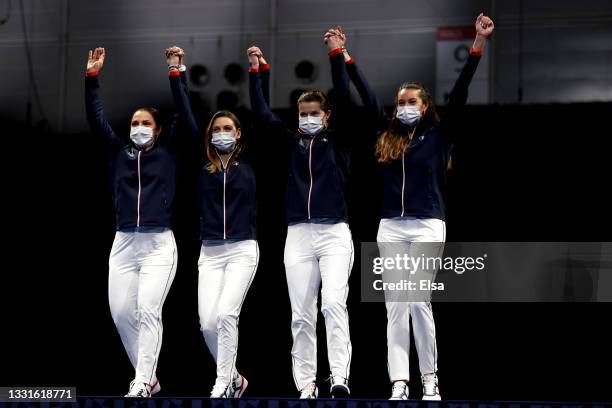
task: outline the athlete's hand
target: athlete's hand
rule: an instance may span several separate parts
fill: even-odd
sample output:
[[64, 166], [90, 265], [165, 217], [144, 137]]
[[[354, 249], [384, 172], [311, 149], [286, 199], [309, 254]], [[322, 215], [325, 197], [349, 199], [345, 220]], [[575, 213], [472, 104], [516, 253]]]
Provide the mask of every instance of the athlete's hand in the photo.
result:
[[342, 30], [340, 26], [336, 26], [335, 28], [331, 28], [324, 34], [323, 39], [324, 43], [328, 46], [329, 51], [339, 48], [343, 48], [345, 44], [346, 37]]
[[264, 57], [262, 52], [262, 54], [258, 57], [259, 61], [259, 64], [262, 65], [266, 65], [267, 63], [267, 62]]
[[177, 46], [172, 46], [174, 47], [167, 48], [165, 51], [166, 61], [169, 66], [172, 65], [179, 65], [177, 66], [183, 65], [183, 61], [184, 55], [185, 55], [184, 50]]
[[93, 72], [101, 70], [103, 66], [105, 55], [105, 49], [100, 47], [99, 47], [94, 50], [89, 50], [86, 72]]
[[263, 54], [259, 47], [255, 46], [252, 46], [247, 49], [247, 57], [248, 55], [249, 63], [251, 68], [259, 68], [260, 60], [260, 58], [263, 58]]
[[476, 37], [472, 48], [478, 52], [482, 52], [486, 44], [488, 38], [494, 30], [494, 24], [492, 19], [482, 13], [477, 17], [475, 25], [476, 31]]
[[486, 16], [481, 13], [477, 18], [475, 24], [476, 31], [477, 35], [487, 38], [491, 35], [494, 29], [494, 22], [490, 17]]
[[337, 34], [342, 42], [342, 46], [344, 58], [346, 62], [350, 61], [352, 59], [346, 47], [347, 40], [347, 36], [346, 35], [342, 29], [341, 26], [337, 26], [336, 29]]

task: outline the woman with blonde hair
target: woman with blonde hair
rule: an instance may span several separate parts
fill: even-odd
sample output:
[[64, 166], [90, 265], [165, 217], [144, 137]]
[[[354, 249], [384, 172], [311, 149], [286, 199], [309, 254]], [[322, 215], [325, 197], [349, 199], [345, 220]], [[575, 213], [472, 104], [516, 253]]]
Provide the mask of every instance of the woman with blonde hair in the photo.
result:
[[177, 47], [170, 47], [166, 52], [172, 95], [180, 117], [185, 123], [191, 136], [198, 144], [197, 154], [199, 161], [198, 177], [199, 203], [201, 213], [200, 236], [202, 243], [199, 261], [198, 306], [201, 330], [209, 350], [217, 365], [217, 377], [211, 393], [211, 398], [240, 398], [244, 392], [249, 382], [235, 369], [238, 344], [238, 323], [242, 306], [256, 272], [259, 258], [259, 250], [256, 238], [256, 182], [252, 165], [245, 154], [240, 121], [231, 111], [219, 111], [212, 116], [204, 133], [199, 129], [190, 106], [183, 62], [184, 51]]

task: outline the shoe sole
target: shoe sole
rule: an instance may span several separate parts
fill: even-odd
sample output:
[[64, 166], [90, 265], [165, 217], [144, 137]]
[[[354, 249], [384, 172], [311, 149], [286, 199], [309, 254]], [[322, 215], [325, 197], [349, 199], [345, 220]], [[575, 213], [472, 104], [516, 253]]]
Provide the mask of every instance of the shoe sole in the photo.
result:
[[125, 398], [150, 398], [151, 396], [150, 392], [148, 395], [144, 396], [138, 396], [126, 394], [124, 397]]
[[[125, 395], [124, 394], [124, 398], [150, 398], [152, 394], [152, 393], [150, 390], [146, 396], [142, 396], [130, 395], [129, 393]], [[156, 383], [156, 386], [158, 386], [158, 383]], [[159, 389], [161, 389], [160, 386]]]
[[331, 391], [332, 398], [349, 398], [350, 396], [350, 392], [348, 388], [342, 385], [335, 385], [337, 386], [332, 386]]
[[423, 396], [422, 400], [433, 401], [439, 401], [441, 400], [441, 396], [439, 395], [435, 396]]

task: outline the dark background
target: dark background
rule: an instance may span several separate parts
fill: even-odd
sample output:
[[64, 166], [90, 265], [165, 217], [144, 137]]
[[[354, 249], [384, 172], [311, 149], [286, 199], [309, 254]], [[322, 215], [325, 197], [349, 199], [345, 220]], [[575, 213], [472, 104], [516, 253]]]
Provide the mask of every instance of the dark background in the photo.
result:
[[[108, 257], [114, 233], [114, 220], [103, 141], [88, 132], [83, 101], [83, 73], [88, 49], [103, 45], [108, 54], [102, 74], [102, 97], [113, 128], [126, 135], [131, 111], [142, 104], [161, 107], [167, 120], [173, 115], [162, 49], [175, 44], [185, 48], [187, 66], [198, 64], [208, 67], [210, 81], [202, 86], [189, 83], [204, 105], [215, 108], [221, 94], [234, 98], [249, 129], [247, 81], [230, 82], [224, 72], [231, 63], [246, 69], [246, 47], [260, 45], [272, 66], [272, 106], [294, 127], [297, 114], [289, 108], [293, 90], [305, 87], [327, 89], [331, 86], [327, 56], [320, 37], [330, 27], [340, 23], [349, 37], [348, 47], [383, 102], [389, 105], [400, 82], [417, 79], [436, 91], [436, 34], [439, 27], [470, 26], [481, 11], [495, 19], [496, 30], [487, 47], [489, 66], [481, 64], [479, 74], [488, 73], [488, 105], [466, 107], [463, 123], [455, 129], [457, 142], [449, 175], [447, 234], [448, 241], [611, 241], [610, 171], [612, 94], [612, 3], [608, 0], [341, 0], [210, 0], [0, 0], [0, 162], [3, 206], [0, 385], [75, 385], [81, 395], [124, 395], [134, 374], [111, 318], [107, 299]], [[439, 379], [443, 398], [454, 399], [611, 401], [609, 387], [612, 335], [609, 330], [612, 303], [434, 303], [439, 356]], [[247, 136], [258, 167], [260, 265], [241, 314], [238, 368], [251, 381], [246, 396], [297, 396], [291, 373], [290, 309], [283, 264], [285, 167], [284, 144], [267, 133]], [[180, 159], [175, 232], [179, 247], [178, 271], [164, 307], [164, 339], [158, 370], [163, 395], [209, 395], [216, 371], [197, 326], [197, 223], [188, 146]], [[386, 362], [386, 315], [384, 305], [359, 302], [359, 255], [357, 251], [348, 303], [353, 347], [351, 386], [354, 397], [389, 398]], [[357, 112], [353, 117], [365, 131], [356, 135], [349, 203], [354, 244], [376, 240], [381, 183], [364, 117]], [[312, 62], [318, 74], [307, 84], [295, 76], [295, 67], [303, 59]], [[319, 333], [319, 380], [328, 377], [323, 330]], [[418, 364], [412, 357], [411, 397], [420, 398]]]
[[[24, 127], [5, 119], [4, 169], [7, 209], [4, 276], [12, 278], [5, 287], [2, 371], [0, 383], [7, 385], [75, 385], [81, 395], [123, 395], [134, 374], [112, 322], [107, 301], [107, 262], [114, 231], [114, 218], [107, 179], [103, 141], [91, 134], [61, 135]], [[611, 201], [609, 197], [609, 116], [612, 104], [587, 104], [466, 107], [464, 125], [459, 127], [448, 191], [448, 241], [609, 241]], [[608, 381], [612, 339], [609, 329], [612, 306], [608, 303], [476, 303], [472, 304], [434, 303], [439, 356], [439, 381], [444, 399], [547, 400], [609, 401]], [[283, 194], [286, 172], [279, 141], [271, 135], [250, 133], [248, 141], [258, 167], [260, 265], [241, 314], [238, 368], [250, 381], [248, 396], [296, 396], [291, 371], [290, 309], [282, 258], [285, 233]], [[164, 340], [158, 370], [163, 395], [207, 395], [214, 382], [215, 368], [199, 330], [197, 311], [197, 223], [187, 159], [181, 162], [175, 232], [179, 247], [178, 271], [164, 307]], [[386, 317], [384, 304], [359, 303], [359, 254], [357, 250], [348, 303], [353, 347], [351, 385], [354, 397], [387, 398], [390, 390], [386, 367]], [[358, 250], [360, 242], [375, 241], [381, 182], [368, 137], [356, 134], [350, 200], [352, 235]], [[328, 376], [322, 319], [319, 315], [319, 382]], [[411, 397], [421, 396], [416, 354], [412, 361]], [[293, 110], [279, 111], [293, 125], [297, 116]], [[127, 130], [128, 116], [114, 128]], [[328, 395], [324, 384], [320, 395]]]

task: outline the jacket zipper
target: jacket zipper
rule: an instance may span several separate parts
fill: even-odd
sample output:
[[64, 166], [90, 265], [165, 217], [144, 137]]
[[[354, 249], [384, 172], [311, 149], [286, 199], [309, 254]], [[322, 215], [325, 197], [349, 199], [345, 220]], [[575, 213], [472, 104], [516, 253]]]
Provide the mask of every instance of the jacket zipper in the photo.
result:
[[[401, 216], [404, 216], [405, 211], [404, 204], [405, 179], [405, 160], [406, 150], [404, 150], [402, 154], [402, 185], [401, 206], [402, 210], [401, 212]], [[418, 126], [417, 125], [409, 136], [408, 146], [409, 148], [411, 143], [413, 139], [413, 138]]]
[[227, 161], [227, 165], [224, 164], [222, 159], [220, 155], [216, 152], [222, 166], [224, 175], [223, 176], [223, 240], [227, 239], [226, 230], [226, 191], [227, 173], [229, 166], [230, 162], [235, 151], [235, 148], [230, 155]]
[[223, 238], [225, 241], [226, 237], [226, 180], [227, 172], [224, 168], [224, 172], [223, 193]]
[[311, 217], [311, 208], [310, 210], [311, 203], [311, 199], [313, 183], [312, 168], [312, 148], [314, 140], [314, 138], [312, 138], [310, 143], [309, 150], [309, 166], [310, 184], [308, 196], [308, 218], [310, 221]]
[[138, 187], [137, 208], [137, 227], [141, 226], [140, 225], [140, 215], [141, 193], [142, 190], [141, 185], [141, 152], [139, 149], [138, 154], [138, 158], [137, 162], [138, 168]]
[[402, 210], [401, 212], [401, 216], [404, 216], [404, 201], [405, 181], [405, 161], [404, 163], [405, 154], [403, 154], [402, 157], [402, 182], [401, 201], [401, 206]]

